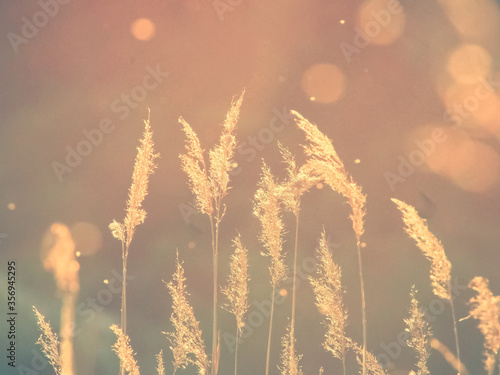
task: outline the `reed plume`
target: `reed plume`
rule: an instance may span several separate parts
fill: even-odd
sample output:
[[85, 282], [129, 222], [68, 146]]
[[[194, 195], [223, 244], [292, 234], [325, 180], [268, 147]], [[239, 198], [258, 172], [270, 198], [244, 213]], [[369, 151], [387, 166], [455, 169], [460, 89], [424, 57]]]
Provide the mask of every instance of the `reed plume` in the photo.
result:
[[[366, 363], [366, 368], [367, 374], [372, 375], [387, 375], [386, 371], [385, 371], [372, 353], [367, 350], [365, 355]], [[364, 352], [362, 348], [355, 342], [350, 342], [350, 346], [356, 354], [356, 358], [359, 365], [362, 366], [363, 362], [363, 356]]]
[[205, 346], [201, 336], [202, 332], [199, 327], [199, 323], [196, 319], [192, 308], [187, 299], [188, 295], [186, 290], [184, 270], [177, 254], [176, 269], [171, 281], [167, 284], [173, 303], [173, 310], [170, 319], [175, 331], [172, 333], [165, 333], [172, 344], [171, 348], [174, 358], [173, 364], [175, 373], [179, 368], [183, 369], [190, 364], [197, 366], [199, 375], [207, 375], [210, 365], [210, 363], [205, 351]]
[[161, 351], [156, 355], [157, 363], [157, 374], [160, 375], [165, 375], [165, 372], [163, 358], [163, 350], [159, 350]]
[[337, 154], [330, 139], [325, 135], [313, 124], [306, 119], [296, 111], [291, 111], [299, 128], [303, 130], [309, 143], [303, 147], [305, 153], [308, 158], [305, 168], [312, 174], [319, 177], [335, 191], [347, 198], [349, 204], [352, 212], [350, 215], [356, 239], [362, 306], [363, 348], [363, 375], [366, 375], [366, 346], [367, 340], [365, 295], [361, 253], [361, 238], [364, 233], [364, 223], [366, 196], [362, 193], [362, 189], [353, 181], [351, 176], [347, 172], [342, 161]]
[[75, 245], [68, 227], [61, 223], [53, 223], [43, 240], [42, 249], [44, 256], [44, 268], [48, 271], [53, 272], [57, 284], [58, 292], [62, 297], [61, 320], [60, 336], [61, 338], [60, 350], [61, 354], [63, 371], [65, 375], [74, 375], [74, 367], [73, 331], [75, 316], [75, 308], [80, 286], [78, 273], [80, 266], [76, 258]]
[[254, 196], [253, 211], [254, 215], [260, 220], [261, 228], [259, 238], [266, 251], [262, 252], [262, 255], [270, 257], [271, 261], [270, 272], [272, 289], [270, 321], [266, 361], [266, 375], [269, 373], [270, 346], [271, 342], [274, 308], [274, 304], [276, 288], [285, 277], [286, 271], [286, 267], [283, 260], [283, 239], [284, 225], [282, 220], [281, 197], [283, 188], [277, 182], [270, 169], [264, 161], [262, 167], [262, 172], [258, 186], [259, 187]]
[[282, 339], [281, 367], [280, 368], [281, 375], [303, 375], [302, 369], [299, 363], [303, 355], [297, 355], [295, 348], [295, 339], [292, 333], [292, 328], [290, 324], [287, 329], [287, 333], [285, 335]]
[[[155, 160], [159, 155], [154, 153], [154, 146], [150, 124], [150, 117], [148, 114], [148, 119], [144, 121], [145, 129], [137, 151], [132, 177], [132, 183], [129, 192], [129, 196], [126, 208], [126, 215], [122, 223], [119, 223], [114, 220], [109, 226], [113, 236], [122, 242], [122, 292], [121, 315], [121, 322], [120, 327], [122, 332], [126, 337], [127, 331], [126, 294], [127, 259], [130, 245], [134, 235], [136, 227], [144, 222], [146, 216], [146, 212], [142, 207], [143, 201], [147, 194], [149, 177], [154, 171], [156, 167]], [[120, 374], [124, 373], [123, 365], [121, 362], [120, 367]]]
[[230, 274], [227, 282], [227, 286], [223, 287], [221, 291], [227, 297], [228, 303], [223, 306], [226, 310], [235, 315], [236, 321], [236, 333], [235, 356], [235, 375], [237, 374], [238, 345], [240, 340], [244, 324], [243, 320], [249, 306], [248, 301], [248, 283], [249, 279], [248, 274], [248, 270], [247, 249], [242, 244], [240, 234], [232, 241], [236, 252], [231, 256], [230, 267]]
[[188, 176], [190, 188], [196, 200], [195, 207], [201, 213], [208, 215], [210, 222], [212, 238], [213, 268], [213, 317], [212, 340], [212, 365], [211, 374], [216, 375], [219, 361], [218, 354], [217, 303], [218, 285], [217, 281], [218, 271], [218, 249], [220, 222], [225, 213], [225, 206], [222, 199], [227, 195], [229, 188], [229, 173], [232, 168], [234, 151], [236, 146], [236, 139], [234, 134], [244, 94], [244, 90], [238, 99], [232, 101], [230, 109], [226, 115], [218, 145], [214, 146], [209, 152], [209, 167], [207, 167], [203, 150], [196, 134], [189, 124], [181, 116], [179, 120], [186, 136], [186, 154], [180, 154], [182, 169]]
[[43, 353], [50, 363], [54, 370], [56, 375], [67, 375], [63, 369], [63, 360], [60, 354], [59, 349], [59, 340], [56, 334], [53, 332], [49, 322], [46, 322], [44, 316], [33, 306], [34, 313], [37, 319], [37, 324], [42, 333], [37, 341], [37, 342], [41, 347]]
[[117, 337], [117, 341], [112, 347], [115, 352], [119, 358], [125, 372], [131, 375], [140, 375], [139, 368], [136, 359], [134, 358], [135, 354], [130, 344], [130, 338], [126, 335], [123, 332], [117, 325], [113, 324], [110, 328], [115, 334]]
[[453, 300], [451, 293], [451, 264], [447, 258], [442, 244], [429, 230], [425, 219], [422, 219], [414, 207], [400, 200], [393, 198], [392, 200], [397, 206], [402, 213], [405, 230], [411, 239], [413, 238], [425, 257], [430, 260], [431, 264], [430, 278], [433, 289], [433, 293], [438, 297], [449, 301], [451, 307], [454, 331], [457, 357], [458, 362], [460, 362], [460, 355], [457, 326]]
[[321, 313], [327, 318], [325, 323], [327, 330], [325, 334], [325, 340], [323, 344], [324, 349], [342, 361], [344, 375], [346, 374], [345, 359], [346, 361], [346, 353], [350, 346], [350, 340], [346, 335], [345, 330], [348, 323], [348, 314], [343, 302], [343, 296], [344, 292], [341, 282], [341, 270], [339, 266], [333, 262], [332, 256], [328, 246], [325, 230], [321, 233], [316, 276], [308, 278], [313, 288], [316, 300], [316, 305]]
[[478, 327], [484, 337], [484, 366], [489, 375], [492, 375], [495, 370], [495, 356], [499, 353], [500, 345], [500, 296], [494, 296], [489, 287], [489, 280], [482, 277], [475, 277], [469, 282], [469, 287], [478, 293], [469, 300], [471, 307], [470, 316], [479, 321]]
[[294, 252], [292, 280], [292, 308], [290, 330], [291, 341], [295, 343], [295, 321], [296, 299], [296, 283], [297, 263], [299, 224], [300, 208], [302, 195], [318, 182], [319, 178], [312, 175], [307, 167], [303, 166], [299, 168], [296, 163], [293, 154], [278, 141], [278, 145], [285, 164], [288, 175], [286, 181], [282, 184], [283, 188], [281, 195], [281, 199], [285, 210], [293, 213], [295, 217], [295, 231]]
[[423, 312], [416, 297], [417, 291], [414, 285], [410, 291], [411, 300], [409, 313], [409, 317], [403, 320], [407, 326], [406, 331], [410, 333], [410, 337], [407, 341], [407, 345], [415, 351], [418, 357], [418, 362], [417, 364], [418, 372], [411, 372], [416, 375], [429, 375], [429, 371], [426, 364], [430, 354], [430, 341], [432, 334], [429, 324], [425, 319]]

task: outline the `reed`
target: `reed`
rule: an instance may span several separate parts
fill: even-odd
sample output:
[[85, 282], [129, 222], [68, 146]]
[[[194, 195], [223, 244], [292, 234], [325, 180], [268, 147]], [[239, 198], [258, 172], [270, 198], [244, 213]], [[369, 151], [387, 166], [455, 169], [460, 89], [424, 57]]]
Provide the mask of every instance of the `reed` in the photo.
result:
[[351, 344], [351, 340], [347, 336], [345, 331], [348, 321], [348, 313], [344, 306], [343, 297], [344, 292], [341, 281], [341, 270], [339, 266], [333, 262], [332, 256], [327, 241], [324, 228], [319, 242], [317, 270], [315, 276], [308, 278], [311, 284], [315, 295], [317, 308], [326, 318], [325, 324], [326, 328], [325, 339], [323, 343], [323, 348], [334, 356], [342, 361], [343, 370], [343, 374], [346, 375], [346, 354]]
[[474, 290], [477, 294], [470, 299], [469, 303], [471, 307], [470, 312], [470, 316], [478, 321], [478, 327], [484, 338], [484, 367], [488, 374], [491, 375], [495, 372], [495, 361], [500, 349], [500, 296], [495, 296], [489, 288], [489, 283], [488, 279], [481, 277], [475, 277], [469, 282], [469, 287]]
[[415, 351], [418, 357], [418, 364], [417, 362], [418, 373], [413, 371], [409, 374], [420, 375], [430, 375], [429, 371], [427, 367], [427, 361], [430, 355], [430, 340], [432, 337], [432, 332], [429, 323], [426, 321], [423, 310], [420, 308], [419, 303], [416, 297], [417, 291], [414, 285], [410, 293], [411, 300], [409, 312], [409, 317], [403, 320], [407, 326], [406, 330], [411, 335], [407, 341], [407, 345]]
[[[155, 160], [160, 154], [155, 154], [149, 115], [148, 119], [144, 121], [145, 128], [136, 157], [132, 177], [132, 183], [129, 192], [129, 196], [126, 208], [126, 215], [122, 223], [119, 223], [114, 220], [109, 226], [113, 236], [122, 242], [122, 281], [121, 318], [120, 328], [123, 335], [127, 336], [127, 308], [126, 291], [127, 261], [129, 249], [131, 243], [137, 226], [143, 223], [146, 217], [146, 212], [142, 207], [143, 200], [147, 196], [149, 177], [154, 171], [156, 167]], [[124, 375], [124, 368], [122, 363], [120, 366], [120, 373]]]
[[210, 365], [202, 338], [202, 333], [199, 327], [199, 322], [196, 320], [193, 309], [187, 300], [188, 294], [186, 290], [184, 271], [177, 252], [176, 270], [172, 277], [172, 281], [167, 284], [172, 300], [172, 307], [173, 309], [170, 320], [174, 328], [174, 333], [165, 333], [170, 341], [174, 359], [173, 363], [174, 369], [174, 374], [179, 368], [184, 369], [187, 365], [192, 364], [198, 368], [198, 375], [205, 375], [209, 372]]
[[238, 363], [237, 365], [238, 353], [238, 345], [241, 338], [242, 331], [245, 324], [243, 320], [249, 306], [248, 301], [248, 283], [249, 279], [248, 274], [248, 251], [242, 244], [240, 234], [233, 241], [233, 245], [235, 249], [235, 253], [231, 256], [230, 267], [230, 274], [227, 281], [227, 285], [220, 290], [227, 298], [228, 302], [223, 306], [226, 310], [235, 315], [236, 321], [235, 364], [235, 375], [237, 375]]
[[308, 159], [304, 168], [311, 174], [319, 177], [336, 192], [347, 198], [349, 204], [352, 212], [350, 216], [356, 238], [359, 276], [360, 280], [362, 313], [363, 343], [363, 353], [362, 358], [363, 375], [366, 375], [367, 369], [366, 349], [367, 339], [365, 291], [361, 252], [361, 238], [364, 233], [364, 222], [366, 197], [362, 192], [361, 187], [354, 182], [352, 178], [347, 172], [342, 161], [337, 154], [330, 139], [325, 135], [313, 124], [306, 119], [296, 111], [290, 111], [295, 117], [295, 121], [299, 128], [304, 131], [308, 144], [302, 147]]
[[276, 288], [286, 275], [286, 268], [283, 258], [283, 238], [284, 226], [282, 218], [282, 187], [276, 180], [267, 164], [263, 161], [262, 168], [262, 172], [259, 183], [259, 187], [254, 196], [253, 211], [254, 215], [260, 220], [261, 228], [259, 238], [266, 251], [261, 253], [271, 258], [270, 272], [272, 289], [271, 306], [265, 373], [269, 374], [270, 349], [273, 323], [274, 307]]
[[218, 145], [214, 146], [209, 152], [209, 167], [207, 168], [204, 153], [196, 133], [186, 121], [180, 116], [179, 120], [186, 136], [186, 154], [181, 154], [180, 157], [183, 171], [188, 175], [190, 188], [196, 199], [196, 207], [199, 212], [208, 215], [211, 229], [213, 264], [213, 317], [212, 340], [212, 363], [211, 374], [216, 375], [218, 371], [219, 354], [217, 319], [218, 281], [218, 257], [220, 224], [226, 210], [223, 200], [229, 189], [229, 173], [232, 169], [233, 157], [236, 145], [235, 131], [244, 94], [244, 90], [239, 98], [231, 103], [231, 107], [226, 116]]
[[[429, 230], [425, 219], [421, 218], [415, 208], [404, 202], [393, 198], [392, 200], [401, 212], [405, 226], [405, 230], [411, 239], [413, 238], [425, 257], [431, 261], [431, 267], [430, 278], [433, 289], [433, 293], [438, 297], [449, 301], [451, 308], [456, 349], [456, 355], [458, 363], [461, 363], [455, 310], [453, 300], [451, 293], [451, 264], [447, 258], [442, 244]], [[458, 374], [462, 373], [459, 368]]]

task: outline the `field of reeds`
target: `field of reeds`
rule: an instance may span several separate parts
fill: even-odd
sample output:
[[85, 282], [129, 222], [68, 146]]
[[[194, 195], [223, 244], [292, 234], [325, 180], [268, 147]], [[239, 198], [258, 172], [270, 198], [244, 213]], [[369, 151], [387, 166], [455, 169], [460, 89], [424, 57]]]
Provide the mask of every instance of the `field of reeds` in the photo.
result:
[[[488, 275], [478, 275], [467, 282], [467, 287], [455, 284], [456, 275], [448, 256], [452, 251], [434, 233], [432, 226], [415, 208], [413, 202], [406, 202], [394, 196], [392, 200], [393, 214], [400, 216], [401, 233], [411, 238], [411, 250], [427, 260], [426, 267], [416, 270], [426, 276], [426, 284], [408, 287], [406, 301], [393, 299], [382, 291], [374, 298], [365, 293], [371, 281], [367, 276], [366, 252], [371, 251], [365, 226], [368, 221], [378, 219], [369, 215], [370, 192], [363, 189], [344, 164], [335, 147], [335, 141], [326, 136], [321, 124], [310, 123], [306, 115], [291, 111], [295, 125], [303, 132], [302, 155], [293, 154], [297, 145], [276, 144], [281, 171], [271, 168], [270, 160], [262, 160], [260, 178], [255, 182], [253, 199], [248, 205], [254, 216], [260, 248], [251, 253], [245, 243], [254, 241], [240, 234], [227, 218], [229, 197], [239, 193], [232, 185], [232, 171], [237, 167], [238, 121], [245, 96], [244, 92], [233, 100], [221, 127], [218, 142], [213, 145], [201, 144], [196, 131], [198, 126], [181, 117], [179, 121], [185, 136], [185, 150], [176, 161], [165, 160], [155, 152], [153, 126], [148, 118], [138, 147], [123, 220], [110, 220], [110, 235], [117, 239], [117, 252], [121, 246], [121, 297], [120, 320], [111, 325], [106, 335], [116, 335], [116, 344], [106, 349], [115, 352], [119, 360], [116, 373], [137, 375], [143, 372], [136, 353], [156, 362], [157, 374], [305, 374], [463, 374], [500, 374], [500, 297], [489, 289]], [[131, 253], [148, 250], [135, 248], [134, 238], [149, 221], [147, 215], [148, 185], [156, 170], [175, 163], [185, 172], [187, 184], [194, 198], [193, 208], [201, 214], [211, 238], [203, 247], [211, 251], [211, 264], [204, 264], [211, 272], [191, 270], [186, 272], [190, 257], [186, 249], [173, 250], [174, 272], [164, 280], [172, 312], [158, 332], [164, 336], [164, 345], [149, 353], [135, 345], [137, 331], [130, 335], [131, 327], [141, 320], [127, 314], [137, 289], [128, 288], [127, 279]], [[60, 323], [48, 322], [44, 317], [45, 305], [34, 306], [34, 311], [41, 333], [37, 343], [57, 374], [74, 375], [75, 371], [74, 327], [79, 285], [79, 268], [71, 235], [63, 224], [55, 224], [50, 228], [56, 239], [45, 256], [45, 267], [54, 273], [62, 303]], [[308, 251], [312, 258], [301, 253], [304, 228], [310, 228], [301, 215], [308, 205], [307, 196], [323, 188], [339, 198], [335, 201], [346, 215], [350, 233], [345, 244], [350, 254], [339, 259], [335, 234], [328, 231], [329, 223], [315, 227], [316, 247]], [[368, 301], [379, 298], [406, 312], [404, 318], [392, 324], [402, 328], [397, 340], [384, 344], [385, 352], [373, 347], [375, 327], [369, 323], [376, 313]], [[470, 370], [470, 353], [462, 351], [462, 346], [469, 348], [460, 328], [463, 321], [473, 321], [482, 340], [480, 370]], [[306, 333], [321, 330], [323, 338], [313, 350], [326, 352], [321, 363], [304, 355]], [[252, 335], [256, 317], [252, 288], [255, 284], [263, 295], [270, 296], [270, 300], [261, 300], [259, 309], [265, 305], [259, 326], [266, 334]], [[211, 296], [211, 304], [202, 306], [193, 297], [197, 294], [190, 281], [197, 271]], [[266, 258], [268, 273], [255, 279], [252, 262], [258, 255]], [[162, 279], [164, 275], [153, 275], [146, 269], [135, 269], [134, 278]], [[346, 283], [343, 276], [346, 270], [358, 281], [354, 284]], [[320, 319], [304, 319], [305, 304], [310, 314], [316, 314]], [[262, 349], [248, 351], [248, 341], [263, 340], [253, 345]], [[421, 297], [420, 288], [431, 289], [433, 296]], [[410, 361], [402, 366], [398, 360], [402, 351]], [[223, 250], [229, 263], [223, 265], [220, 255]], [[159, 297], [151, 296], [151, 309]], [[360, 296], [356, 303], [352, 298], [346, 299], [348, 295]], [[311, 267], [306, 267], [305, 259], [310, 261]], [[280, 310], [278, 321], [275, 308]]]

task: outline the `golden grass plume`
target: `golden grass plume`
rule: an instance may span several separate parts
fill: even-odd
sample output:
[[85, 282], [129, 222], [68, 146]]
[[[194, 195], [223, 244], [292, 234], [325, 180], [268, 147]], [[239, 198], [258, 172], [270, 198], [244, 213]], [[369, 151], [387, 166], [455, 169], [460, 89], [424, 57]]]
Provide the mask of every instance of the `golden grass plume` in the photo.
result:
[[426, 320], [423, 312], [416, 297], [417, 291], [414, 285], [410, 293], [411, 299], [409, 313], [409, 317], [403, 320], [407, 326], [406, 331], [410, 333], [410, 337], [407, 341], [407, 345], [415, 351], [418, 357], [418, 361], [417, 365], [418, 371], [415, 375], [429, 375], [429, 371], [427, 367], [427, 361], [429, 357], [431, 348], [430, 341], [432, 334], [429, 324]]
[[281, 366], [279, 368], [282, 375], [303, 375], [303, 372], [299, 362], [303, 356], [297, 354], [295, 348], [295, 339], [293, 331], [293, 328], [289, 325], [286, 333], [282, 340]]
[[402, 212], [403, 220], [406, 225], [405, 230], [409, 236], [415, 240], [417, 245], [423, 253], [427, 259], [431, 260], [431, 271], [430, 275], [431, 283], [433, 287], [433, 291], [436, 296], [447, 300], [451, 300], [450, 284], [451, 264], [447, 258], [443, 247], [441, 243], [429, 230], [425, 219], [421, 218], [414, 207], [393, 197], [392, 201], [397, 205], [398, 209]]
[[118, 239], [128, 247], [133, 237], [136, 226], [143, 223], [146, 216], [146, 212], [142, 207], [143, 201], [147, 194], [149, 177], [154, 171], [156, 167], [155, 160], [159, 155], [154, 152], [153, 134], [151, 130], [149, 117], [144, 121], [145, 127], [143, 137], [140, 141], [140, 145], [137, 149], [137, 155], [135, 161], [132, 177], [132, 183], [129, 192], [129, 196], [126, 208], [126, 215], [122, 224], [115, 221], [108, 225], [114, 237]]
[[345, 330], [348, 323], [348, 313], [344, 306], [343, 299], [344, 292], [341, 281], [341, 268], [333, 261], [331, 253], [328, 247], [325, 230], [323, 230], [320, 237], [318, 253], [318, 263], [315, 277], [308, 277], [313, 288], [316, 300], [316, 304], [319, 310], [326, 318], [325, 324], [327, 329], [323, 343], [323, 347], [335, 357], [343, 361], [344, 368], [346, 353], [350, 345], [350, 341], [346, 335]]
[[41, 347], [43, 353], [48, 360], [57, 375], [65, 375], [63, 371], [63, 360], [60, 354], [59, 349], [59, 340], [57, 334], [53, 332], [49, 322], [45, 322], [45, 318], [34, 306], [33, 308], [34, 312], [37, 319], [37, 324], [42, 333], [41, 334], [37, 342]]
[[134, 358], [135, 354], [130, 344], [130, 338], [126, 335], [123, 332], [117, 325], [113, 324], [110, 328], [115, 334], [117, 337], [117, 341], [112, 347], [116, 353], [120, 360], [120, 362], [126, 372], [127, 372], [131, 375], [140, 375], [139, 368], [136, 359]]
[[157, 374], [160, 375], [165, 375], [165, 372], [163, 358], [163, 350], [159, 350], [161, 351], [156, 355], [157, 363]]
[[241, 236], [237, 235], [233, 241], [233, 245], [235, 249], [234, 255], [231, 255], [230, 266], [230, 272], [226, 286], [221, 289], [222, 293], [227, 297], [228, 303], [223, 306], [226, 310], [235, 315], [238, 333], [240, 333], [244, 325], [243, 319], [249, 307], [248, 300], [248, 283], [249, 279], [248, 272], [248, 252], [241, 242]]
[[229, 173], [232, 168], [232, 160], [236, 145], [236, 141], [234, 133], [238, 119], [244, 94], [244, 90], [239, 98], [231, 103], [231, 107], [226, 116], [218, 145], [214, 146], [209, 152], [209, 158], [210, 164], [208, 169], [205, 160], [204, 151], [201, 147], [200, 142], [196, 133], [188, 123], [181, 117], [179, 119], [186, 137], [186, 143], [185, 148], [187, 152], [179, 156], [181, 160], [182, 170], [188, 175], [190, 188], [196, 199], [196, 208], [200, 212], [211, 216], [213, 212], [220, 204], [223, 197], [227, 194], [229, 187]]
[[471, 307], [470, 316], [479, 321], [478, 327], [484, 337], [484, 354], [485, 358], [484, 363], [485, 369], [489, 374], [493, 374], [495, 363], [495, 357], [498, 353], [500, 348], [500, 296], [494, 296], [489, 287], [489, 280], [482, 277], [475, 277], [469, 282], [469, 287], [478, 293], [469, 300]]
[[308, 159], [305, 167], [313, 174], [319, 177], [335, 191], [347, 198], [352, 211], [350, 217], [353, 223], [353, 227], [358, 243], [364, 232], [364, 222], [366, 197], [362, 192], [361, 187], [356, 184], [346, 170], [342, 161], [337, 154], [330, 139], [325, 135], [313, 124], [296, 111], [291, 111], [299, 128], [303, 130], [309, 143], [304, 146], [304, 151]]
[[210, 367], [210, 363], [206, 354], [205, 347], [201, 336], [202, 332], [199, 327], [199, 323], [196, 319], [192, 308], [187, 299], [188, 295], [186, 290], [184, 270], [177, 254], [176, 270], [171, 280], [167, 285], [173, 301], [173, 310], [170, 319], [174, 328], [174, 332], [166, 334], [172, 344], [171, 349], [174, 356], [173, 367], [174, 365], [174, 372], [179, 368], [183, 369], [189, 364], [193, 364], [198, 367], [198, 375], [205, 375]]
[[281, 200], [282, 188], [276, 180], [267, 164], [263, 161], [262, 168], [262, 174], [258, 185], [259, 187], [254, 196], [253, 214], [259, 219], [261, 226], [261, 230], [259, 238], [264, 247], [267, 251], [261, 254], [271, 257], [271, 264], [270, 268], [271, 278], [271, 285], [276, 286], [285, 278], [286, 268], [283, 258], [283, 240], [284, 224], [282, 219]]

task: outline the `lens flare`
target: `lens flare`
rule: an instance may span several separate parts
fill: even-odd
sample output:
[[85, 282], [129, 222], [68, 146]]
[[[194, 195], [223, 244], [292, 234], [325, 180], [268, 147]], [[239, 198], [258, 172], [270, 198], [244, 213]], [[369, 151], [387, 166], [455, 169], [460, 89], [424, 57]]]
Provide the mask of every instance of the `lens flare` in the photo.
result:
[[324, 63], [326, 64], [317, 64], [312, 66], [304, 73], [302, 81], [302, 88], [306, 95], [312, 100], [322, 103], [332, 103], [337, 101], [342, 95], [344, 91], [345, 79], [343, 74], [337, 66]]
[[134, 21], [131, 26], [131, 31], [134, 37], [139, 40], [144, 41], [149, 41], [154, 37], [155, 33], [155, 24], [150, 20], [145, 18], [141, 18]]

